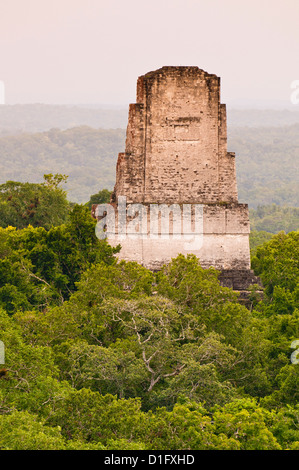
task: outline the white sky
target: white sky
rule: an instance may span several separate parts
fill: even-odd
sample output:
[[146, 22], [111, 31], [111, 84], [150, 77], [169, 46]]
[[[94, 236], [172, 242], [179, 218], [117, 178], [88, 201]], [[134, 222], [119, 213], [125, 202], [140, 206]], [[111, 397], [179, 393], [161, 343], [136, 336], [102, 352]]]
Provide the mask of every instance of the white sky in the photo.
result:
[[291, 83], [299, 78], [299, 0], [0, 0], [0, 79], [5, 82], [6, 104], [39, 102], [52, 103], [103, 103], [126, 106], [130, 102], [135, 102], [136, 81], [138, 76], [165, 65], [194, 65], [221, 77], [223, 103], [267, 101], [283, 101], [290, 104]]

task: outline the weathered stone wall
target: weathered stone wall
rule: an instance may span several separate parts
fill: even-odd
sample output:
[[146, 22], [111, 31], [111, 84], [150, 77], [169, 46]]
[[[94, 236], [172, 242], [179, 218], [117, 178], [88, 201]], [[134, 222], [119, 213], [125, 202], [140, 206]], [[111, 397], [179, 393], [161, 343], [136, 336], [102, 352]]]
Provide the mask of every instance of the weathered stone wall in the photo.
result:
[[[250, 270], [249, 229], [248, 205], [238, 203], [235, 163], [235, 154], [227, 151], [227, 133], [226, 106], [220, 102], [220, 78], [195, 67], [164, 67], [158, 70], [139, 77], [137, 83], [137, 104], [130, 104], [129, 111], [125, 152], [119, 154], [116, 171], [116, 182], [111, 201], [116, 208], [116, 233], [108, 234], [108, 240], [111, 245], [121, 244], [120, 259], [133, 260], [151, 269], [156, 270], [179, 254], [195, 253], [199, 258], [202, 266], [206, 268], [212, 266], [222, 271], [224, 284], [241, 286], [252, 282], [254, 276]], [[158, 237], [152, 237], [150, 207], [158, 204], [183, 206], [189, 204], [201, 210], [201, 219], [200, 232], [192, 243], [187, 244], [185, 238], [172, 236], [174, 231], [171, 225], [164, 230], [160, 225]], [[125, 197], [127, 204], [126, 208], [128, 216], [125, 220], [127, 236], [119, 238], [117, 232], [118, 221], [121, 217], [119, 206], [120, 197]], [[141, 236], [134, 233], [134, 206], [137, 202], [142, 204], [141, 212], [145, 211]], [[178, 218], [176, 227], [182, 223]]]
[[156, 72], [151, 72], [139, 78], [137, 84], [137, 104], [130, 105], [125, 154], [119, 154], [115, 192], [115, 196], [126, 195], [129, 202], [200, 203], [237, 202], [237, 194], [234, 153], [227, 153], [226, 107], [220, 103], [220, 80], [217, 76], [209, 74], [196, 67], [164, 67]]
[[243, 204], [229, 203], [231, 204], [217, 204], [191, 205], [191, 218], [184, 219], [184, 205], [173, 204], [170, 208], [169, 215], [162, 217], [159, 209], [164, 205], [157, 205], [158, 217], [151, 203], [140, 206], [133, 204], [127, 204], [127, 211], [124, 224], [119, 221], [120, 216], [117, 210], [115, 214], [115, 237], [113, 233], [108, 234], [109, 243], [114, 246], [121, 244], [122, 248], [119, 258], [127, 261], [134, 260], [152, 270], [160, 269], [163, 264], [167, 264], [180, 253], [184, 254], [193, 253], [200, 259], [202, 267], [207, 268], [212, 266], [220, 270], [231, 270], [250, 269], [249, 239], [249, 225], [247, 205]]

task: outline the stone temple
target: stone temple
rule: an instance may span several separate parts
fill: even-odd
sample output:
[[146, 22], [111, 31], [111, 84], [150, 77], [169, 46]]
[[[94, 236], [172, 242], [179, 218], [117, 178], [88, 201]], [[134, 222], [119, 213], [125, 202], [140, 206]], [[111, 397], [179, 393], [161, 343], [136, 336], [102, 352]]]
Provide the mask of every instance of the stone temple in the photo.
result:
[[[120, 259], [135, 261], [152, 270], [157, 270], [179, 254], [195, 253], [203, 268], [212, 266], [221, 271], [220, 279], [223, 285], [244, 291], [251, 284], [259, 282], [250, 269], [249, 235], [250, 231], [248, 205], [238, 203], [235, 161], [235, 154], [227, 151], [227, 137], [226, 106], [220, 102], [220, 78], [193, 66], [167, 66], [139, 77], [137, 83], [137, 102], [130, 105], [126, 137], [125, 152], [119, 154], [116, 169], [116, 182], [110, 203], [115, 209], [117, 221], [121, 218], [119, 211], [119, 200], [125, 201], [125, 222], [129, 236], [118, 239], [117, 233], [108, 231], [107, 238], [111, 245], [121, 244]], [[178, 235], [187, 216], [192, 219], [183, 234], [200, 234], [191, 244]], [[176, 209], [166, 215], [170, 223], [165, 225], [161, 220], [166, 212], [159, 212], [162, 206]], [[151, 225], [151, 217], [158, 212], [155, 231]], [[135, 228], [139, 226], [139, 236], [133, 237]], [[94, 207], [94, 215], [101, 220]], [[139, 217], [143, 211], [143, 223]], [[199, 232], [194, 231], [197, 223]]]

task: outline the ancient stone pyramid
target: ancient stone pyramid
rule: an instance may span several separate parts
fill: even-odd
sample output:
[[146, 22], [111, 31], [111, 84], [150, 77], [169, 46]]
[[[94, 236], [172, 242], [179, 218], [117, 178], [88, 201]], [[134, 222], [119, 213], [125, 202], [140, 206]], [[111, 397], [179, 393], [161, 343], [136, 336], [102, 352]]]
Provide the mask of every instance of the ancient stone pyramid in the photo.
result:
[[[167, 66], [139, 77], [137, 83], [137, 102], [130, 105], [126, 138], [125, 152], [119, 154], [116, 171], [116, 182], [111, 201], [116, 210], [116, 219], [120, 221], [119, 202], [125, 201], [127, 235], [119, 237], [117, 233], [108, 230], [108, 241], [113, 245], [121, 243], [120, 259], [133, 260], [155, 271], [179, 254], [195, 253], [204, 269], [212, 266], [220, 270], [223, 284], [241, 291], [257, 280], [250, 269], [249, 224], [248, 205], [238, 203], [235, 163], [235, 154], [227, 151], [226, 105], [220, 103], [220, 78], [193, 66], [179, 67]], [[161, 220], [165, 211], [159, 211], [163, 206], [176, 209], [170, 213], [166, 211], [169, 223], [165, 225]], [[187, 215], [191, 219], [184, 237], [178, 236]], [[151, 217], [158, 212], [160, 217], [155, 230], [151, 224]], [[189, 244], [185, 241], [192, 233], [197, 235]], [[136, 227], [140, 235], [135, 237]], [[143, 216], [142, 223], [140, 218], [141, 212]]]

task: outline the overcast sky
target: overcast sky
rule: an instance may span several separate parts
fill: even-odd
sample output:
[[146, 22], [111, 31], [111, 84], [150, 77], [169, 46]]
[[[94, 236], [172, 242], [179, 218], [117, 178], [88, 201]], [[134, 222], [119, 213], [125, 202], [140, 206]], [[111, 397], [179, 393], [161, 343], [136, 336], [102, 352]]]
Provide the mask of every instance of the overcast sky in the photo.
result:
[[193, 65], [220, 76], [222, 88], [222, 102], [231, 104], [281, 101], [290, 105], [291, 83], [299, 78], [299, 0], [77, 0], [0, 0], [0, 78], [5, 84], [7, 104], [40, 102], [54, 104], [102, 103], [125, 106], [136, 99], [136, 81], [138, 76], [165, 65]]

